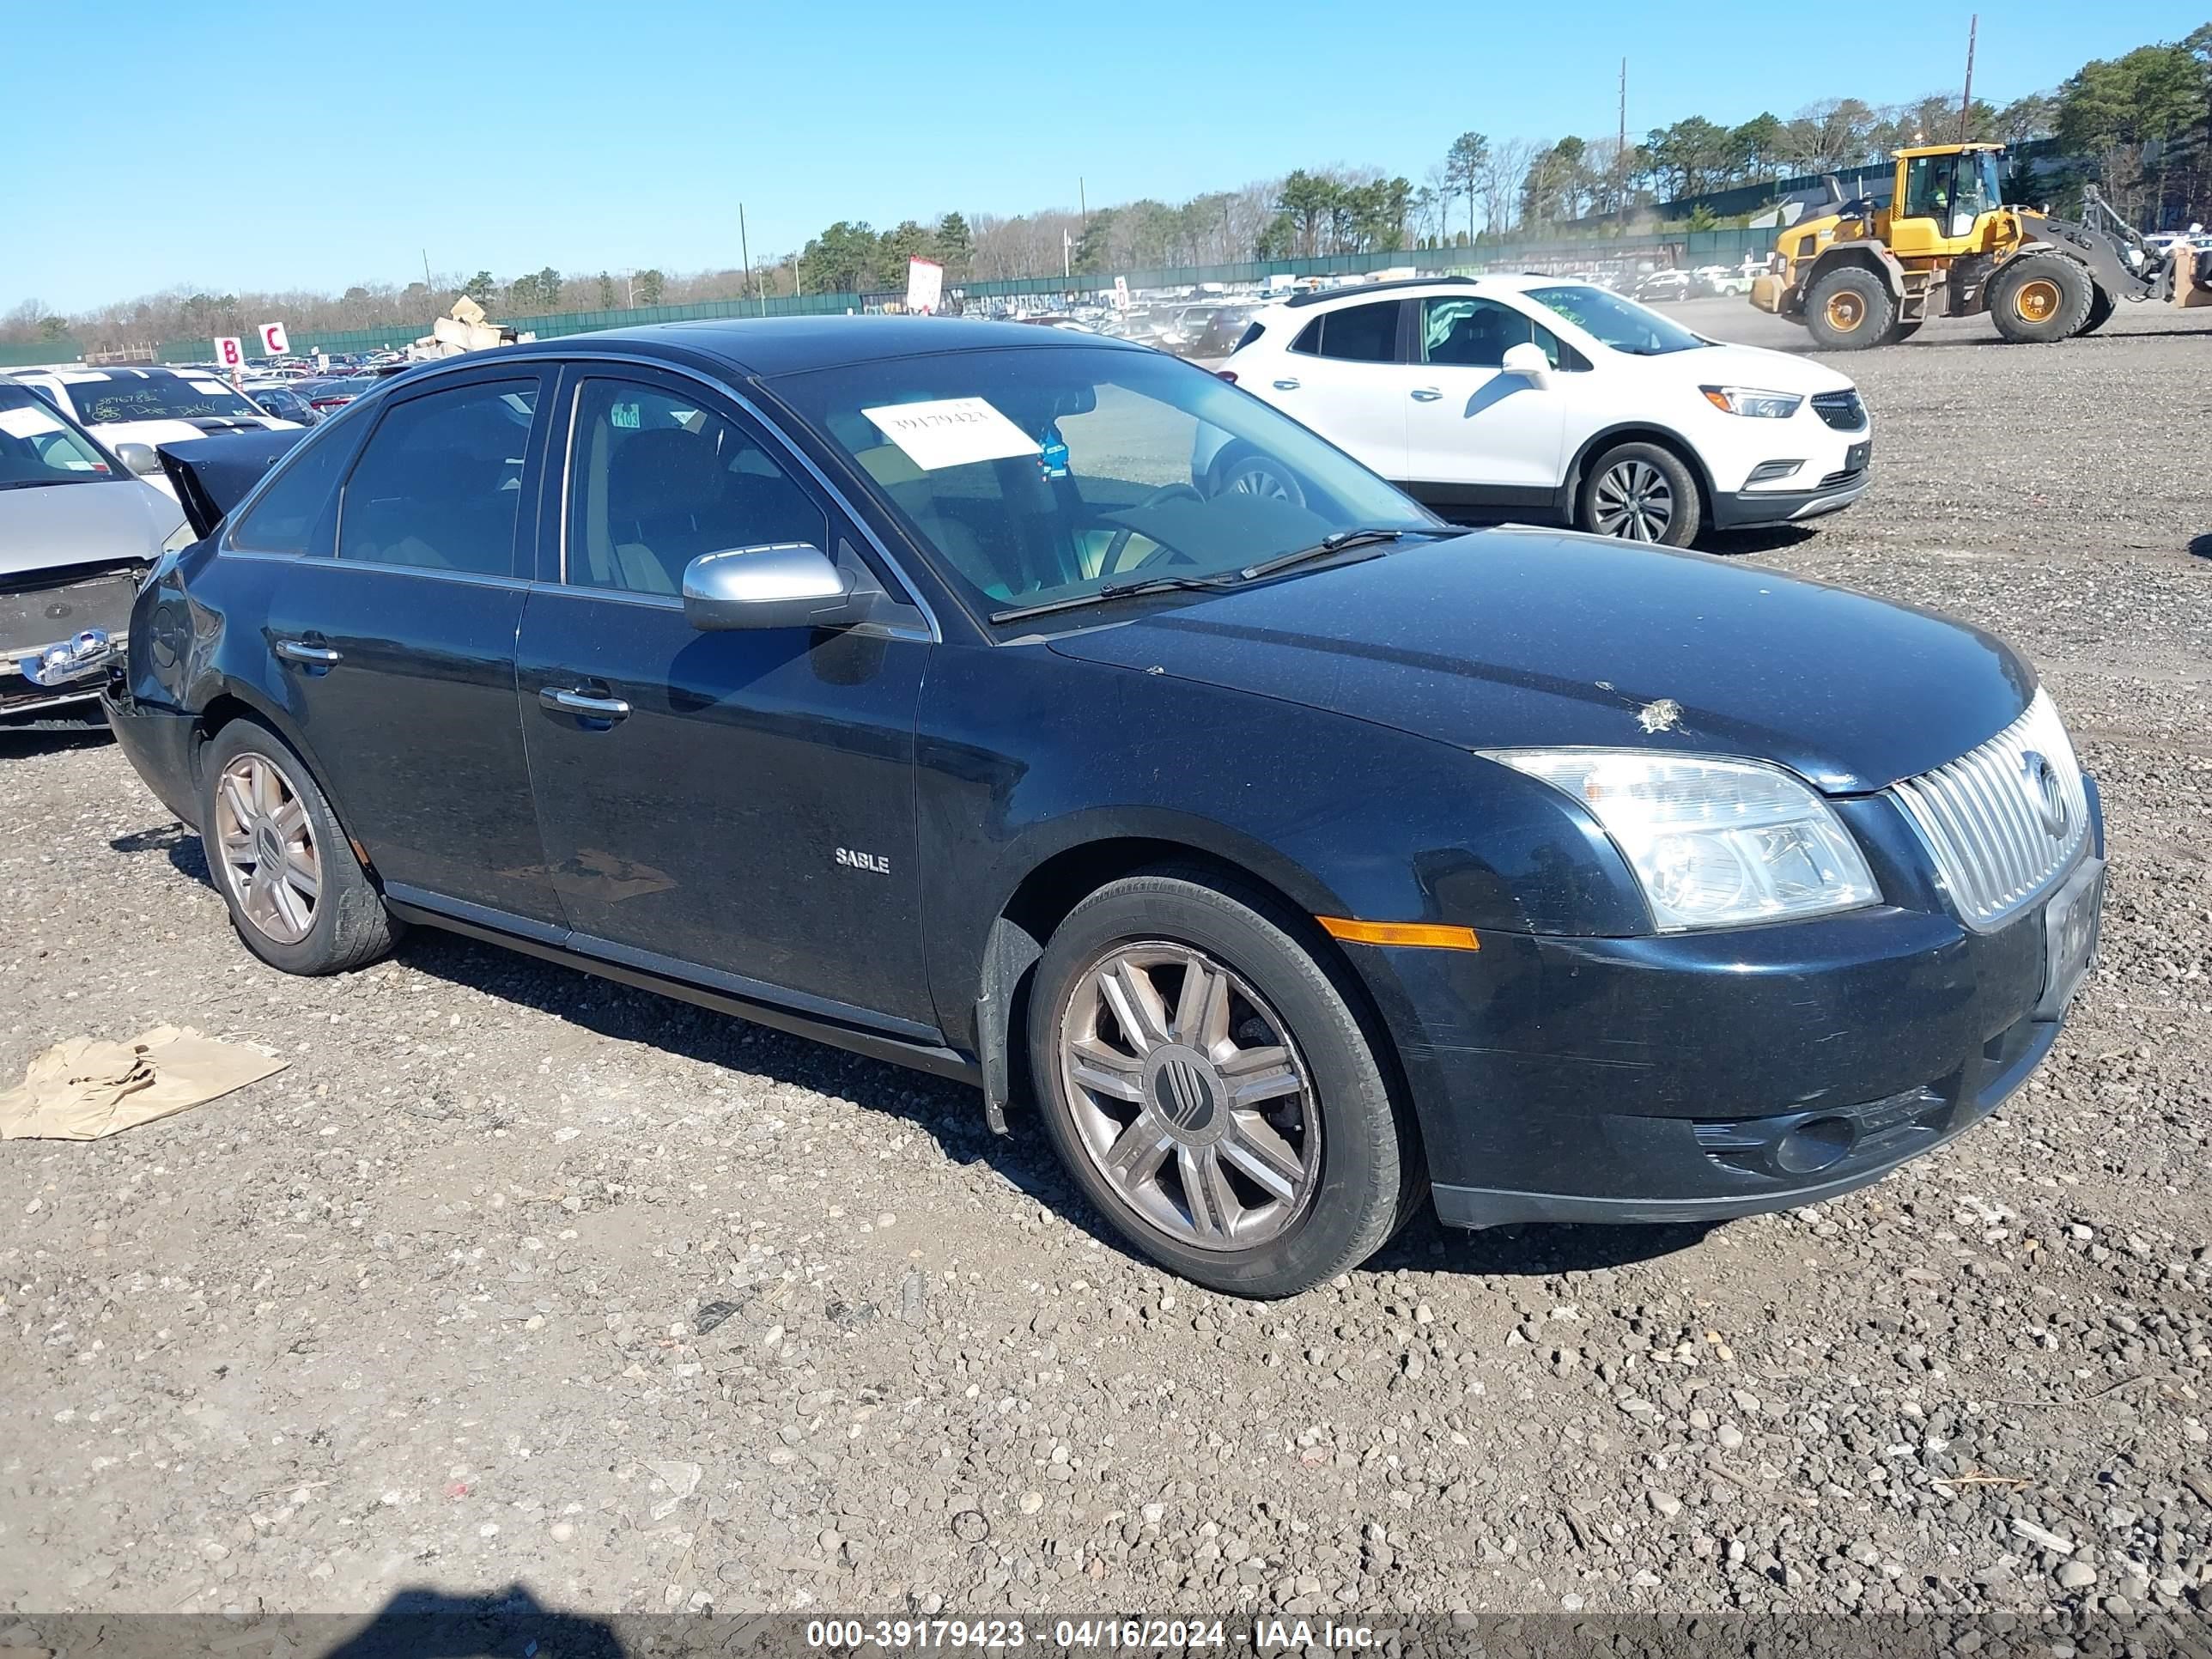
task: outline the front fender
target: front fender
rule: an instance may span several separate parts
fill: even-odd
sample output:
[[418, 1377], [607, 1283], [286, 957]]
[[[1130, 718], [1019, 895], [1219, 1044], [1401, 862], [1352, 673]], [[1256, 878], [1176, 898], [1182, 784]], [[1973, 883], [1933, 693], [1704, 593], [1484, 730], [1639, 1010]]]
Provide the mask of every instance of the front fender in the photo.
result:
[[992, 928], [1028, 878], [1057, 856], [1091, 844], [1139, 838], [1199, 853], [1249, 872], [1308, 914], [1567, 934], [1626, 934], [1645, 931], [1649, 921], [1632, 878], [1610, 844], [1551, 787], [1449, 745], [1328, 711], [1196, 682], [1060, 655], [1043, 646], [943, 650], [934, 659], [921, 713], [918, 829], [922, 911], [933, 995], [945, 1030], [962, 1029], [979, 991]]

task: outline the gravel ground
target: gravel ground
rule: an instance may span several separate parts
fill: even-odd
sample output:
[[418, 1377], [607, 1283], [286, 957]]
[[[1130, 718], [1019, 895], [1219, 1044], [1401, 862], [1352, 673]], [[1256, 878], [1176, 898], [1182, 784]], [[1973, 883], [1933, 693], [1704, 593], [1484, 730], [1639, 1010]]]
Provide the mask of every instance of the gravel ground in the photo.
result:
[[[173, 1021], [275, 1044], [290, 1069], [233, 1097], [100, 1144], [10, 1143], [0, 1153], [0, 1604], [21, 1611], [372, 1610], [409, 1585], [469, 1594], [520, 1583], [549, 1605], [588, 1609], [1549, 1611], [1942, 1612], [2194, 1606], [2212, 1587], [2205, 1387], [2212, 1237], [2207, 1166], [2212, 817], [2212, 316], [2124, 313], [2098, 338], [2044, 349], [1995, 346], [1984, 324], [1936, 324], [1915, 343], [1844, 360], [1876, 411], [1877, 483], [1815, 534], [1748, 539], [1733, 555], [1954, 611], [2009, 635], [2040, 663], [2105, 793], [2113, 862], [2103, 959], [2057, 1051], [1996, 1121], [1863, 1194], [1722, 1228], [1448, 1234], [1425, 1218], [1370, 1266], [1291, 1304], [1246, 1306], [1164, 1278], [1102, 1238], [1030, 1122], [995, 1140], [969, 1092], [456, 939], [418, 932], [395, 961], [337, 981], [284, 979], [234, 943], [198, 852], [104, 742], [13, 739], [0, 754], [0, 1075], [55, 1040]], [[1786, 325], [1713, 301], [1682, 314], [1759, 343], [1802, 343]]]

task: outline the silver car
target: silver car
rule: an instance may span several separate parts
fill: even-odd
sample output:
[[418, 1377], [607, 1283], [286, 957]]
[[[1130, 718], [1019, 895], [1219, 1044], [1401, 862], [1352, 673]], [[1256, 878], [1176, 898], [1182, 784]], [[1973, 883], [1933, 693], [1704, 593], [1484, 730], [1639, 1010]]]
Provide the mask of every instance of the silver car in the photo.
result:
[[185, 520], [177, 501], [143, 480], [72, 421], [28, 387], [0, 383], [0, 728], [68, 729], [98, 723], [97, 696], [112, 647], [122, 642], [139, 580]]

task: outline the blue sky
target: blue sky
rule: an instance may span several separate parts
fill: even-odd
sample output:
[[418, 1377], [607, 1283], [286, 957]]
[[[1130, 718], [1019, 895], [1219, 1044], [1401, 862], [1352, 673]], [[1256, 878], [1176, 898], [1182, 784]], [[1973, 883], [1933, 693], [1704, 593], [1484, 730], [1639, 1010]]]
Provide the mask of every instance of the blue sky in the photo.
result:
[[[384, 3], [370, 8], [238, 0], [215, 9], [112, 0], [93, 13], [63, 5], [11, 6], [0, 46], [16, 156], [0, 185], [0, 310], [31, 296], [65, 312], [182, 283], [217, 292], [410, 280], [428, 256], [437, 271], [738, 265], [738, 203], [744, 202], [755, 257], [792, 250], [826, 222], [1075, 205], [1079, 175], [1092, 204], [1233, 186], [1302, 164], [1372, 164], [1418, 179], [1460, 131], [1546, 138], [1612, 131], [1619, 55], [1629, 54], [1631, 134], [1696, 112], [1729, 122], [1837, 94], [1893, 102], [1958, 83], [1972, 3], [1860, 0], [1846, 29], [1790, 26], [1812, 12], [1737, 1], [1407, 7], [1283, 0], [1260, 5], [1031, 0], [1030, 4], [748, 3]], [[1983, 9], [1976, 89], [1995, 101], [2053, 85], [2086, 59], [2181, 35], [2212, 15], [2212, 0], [2021, 0]], [[479, 198], [439, 182], [447, 166], [483, 181]]]

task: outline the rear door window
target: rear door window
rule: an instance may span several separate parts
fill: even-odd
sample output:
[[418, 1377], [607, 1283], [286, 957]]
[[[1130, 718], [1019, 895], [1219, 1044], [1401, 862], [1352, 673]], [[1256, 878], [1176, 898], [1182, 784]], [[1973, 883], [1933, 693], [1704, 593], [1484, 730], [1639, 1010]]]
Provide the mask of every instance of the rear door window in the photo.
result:
[[388, 406], [344, 487], [337, 551], [339, 559], [503, 578], [514, 574], [515, 529], [539, 384], [533, 378], [474, 382], [422, 395]]
[[1513, 345], [1533, 343], [1542, 349], [1552, 368], [1562, 367], [1562, 346], [1557, 336], [1516, 309], [1492, 300], [1466, 295], [1424, 300], [1421, 336], [1423, 360], [1431, 364], [1493, 368], [1503, 367], [1504, 353]]
[[1326, 313], [1314, 319], [1299, 335], [1290, 349], [1309, 355], [1346, 361], [1386, 362], [1396, 361], [1400, 302], [1394, 301], [1352, 307]]

